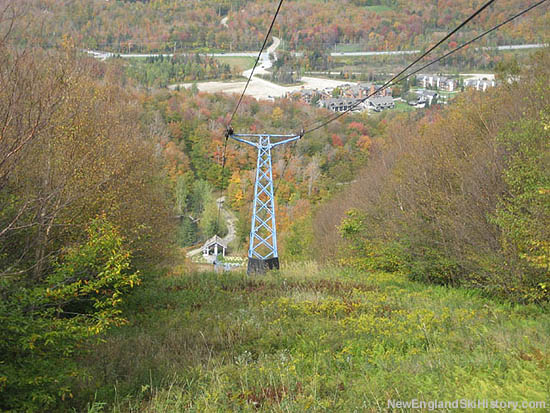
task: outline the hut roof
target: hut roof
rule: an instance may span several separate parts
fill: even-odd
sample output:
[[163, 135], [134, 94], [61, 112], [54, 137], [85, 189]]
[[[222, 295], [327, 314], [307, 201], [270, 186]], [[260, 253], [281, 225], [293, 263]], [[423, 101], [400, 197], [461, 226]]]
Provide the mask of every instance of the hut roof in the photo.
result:
[[203, 248], [207, 248], [212, 246], [217, 243], [219, 245], [225, 248], [227, 248], [227, 244], [223, 241], [223, 239], [216, 235], [206, 241]]

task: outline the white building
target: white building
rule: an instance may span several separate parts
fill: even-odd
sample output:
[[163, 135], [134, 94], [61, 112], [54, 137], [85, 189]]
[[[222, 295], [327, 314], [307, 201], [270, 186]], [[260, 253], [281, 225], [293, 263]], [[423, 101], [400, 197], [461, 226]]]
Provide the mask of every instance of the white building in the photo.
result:
[[424, 88], [429, 88], [427, 87], [435, 88], [439, 90], [443, 90], [451, 92], [455, 90], [457, 86], [457, 81], [454, 79], [448, 78], [444, 76], [430, 75], [420, 75], [418, 78], [418, 83]]
[[350, 110], [354, 112], [359, 112], [365, 109], [364, 102], [360, 102], [360, 99], [340, 97], [341, 98], [333, 98], [323, 99], [318, 102], [320, 106], [335, 112], [344, 112]]
[[469, 79], [465, 79], [464, 82], [464, 88], [474, 88], [479, 91], [486, 91], [488, 88], [493, 87], [497, 84], [496, 83], [494, 79], [488, 79], [484, 78], [482, 79], [476, 78], [473, 78]]
[[227, 244], [219, 237], [216, 234], [215, 236], [206, 241], [203, 247], [203, 256], [207, 257], [211, 255], [215, 257], [220, 253], [225, 257], [227, 248]]

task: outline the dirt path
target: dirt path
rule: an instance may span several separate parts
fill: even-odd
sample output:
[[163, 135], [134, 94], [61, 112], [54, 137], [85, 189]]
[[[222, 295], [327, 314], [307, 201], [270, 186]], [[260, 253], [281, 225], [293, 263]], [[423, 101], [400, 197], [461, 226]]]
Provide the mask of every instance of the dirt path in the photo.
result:
[[[216, 202], [221, 205], [221, 214], [222, 218], [226, 221], [228, 232], [226, 236], [222, 238], [223, 242], [228, 245], [235, 240], [236, 236], [236, 227], [237, 219], [233, 212], [228, 209], [224, 207], [225, 200], [225, 196], [224, 196], [217, 199]], [[186, 253], [187, 257], [190, 257], [198, 255], [202, 253], [202, 246], [192, 250]]]
[[225, 196], [218, 198], [217, 202], [222, 204], [221, 213], [227, 224], [228, 230], [228, 234], [222, 240], [228, 245], [235, 240], [236, 236], [236, 229], [237, 217], [233, 213], [233, 212], [228, 209], [224, 206], [225, 204]]

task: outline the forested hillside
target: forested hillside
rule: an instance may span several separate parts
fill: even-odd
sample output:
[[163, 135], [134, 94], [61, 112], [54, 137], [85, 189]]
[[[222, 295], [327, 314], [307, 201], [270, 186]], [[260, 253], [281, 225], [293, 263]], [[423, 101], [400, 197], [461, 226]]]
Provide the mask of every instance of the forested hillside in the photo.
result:
[[[33, 0], [31, 8], [37, 16], [45, 16], [45, 24], [33, 29], [53, 35], [43, 39], [49, 43], [67, 34], [76, 40], [78, 47], [124, 52], [191, 50], [258, 50], [276, 5], [273, 1], [264, 0], [218, 1], [186, 1], [164, 0], [145, 1], [61, 0]], [[475, 10], [479, 2], [468, 0], [434, 2], [395, 0], [287, 0], [273, 32], [283, 39], [288, 50], [318, 50], [325, 53], [338, 43], [360, 43], [364, 50], [409, 50], [421, 48], [442, 37], [448, 27], [456, 25]], [[541, 29], [549, 24], [548, 6], [544, 5], [539, 13], [531, 15], [517, 24], [503, 29], [492, 39], [492, 43], [509, 44], [541, 42]], [[510, 11], [527, 7], [531, 3], [526, 0], [502, 0], [495, 4], [489, 13], [476, 20], [453, 41], [469, 38], [505, 19]], [[228, 28], [219, 23], [224, 16], [228, 17]]]
[[74, 48], [68, 43], [63, 51], [53, 52], [33, 48], [21, 49], [11, 45], [8, 31], [4, 31], [0, 45], [0, 297], [0, 319], [2, 324], [0, 389], [2, 409], [46, 407], [59, 397], [70, 393], [66, 386], [67, 379], [75, 373], [75, 363], [70, 357], [83, 340], [123, 321], [118, 304], [129, 289], [140, 282], [140, 269], [166, 256], [173, 234], [170, 195], [162, 158], [155, 152], [156, 136], [147, 132], [140, 120], [144, 110], [136, 104], [136, 96], [122, 88], [109, 68], [78, 56]]

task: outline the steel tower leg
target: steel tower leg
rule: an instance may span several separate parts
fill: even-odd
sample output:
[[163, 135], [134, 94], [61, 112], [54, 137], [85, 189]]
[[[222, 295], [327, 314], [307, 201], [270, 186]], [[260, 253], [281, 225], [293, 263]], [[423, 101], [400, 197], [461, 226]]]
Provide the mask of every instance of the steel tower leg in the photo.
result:
[[248, 257], [248, 274], [263, 273], [267, 270], [279, 268], [279, 263], [277, 247], [276, 224], [272, 172], [271, 148], [269, 136], [260, 136], [258, 143], [258, 152], [252, 216]]
[[[258, 152], [251, 227], [247, 274], [261, 274], [272, 269], [279, 269], [279, 260], [277, 248], [277, 242], [275, 208], [273, 187], [271, 149], [276, 146], [295, 141], [303, 137], [303, 131], [298, 135], [241, 134], [234, 134], [232, 129], [228, 128], [226, 137], [256, 147]], [[271, 138], [279, 138], [278, 142], [271, 142]], [[250, 140], [250, 138], [258, 138], [257, 142]]]

